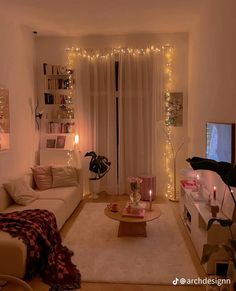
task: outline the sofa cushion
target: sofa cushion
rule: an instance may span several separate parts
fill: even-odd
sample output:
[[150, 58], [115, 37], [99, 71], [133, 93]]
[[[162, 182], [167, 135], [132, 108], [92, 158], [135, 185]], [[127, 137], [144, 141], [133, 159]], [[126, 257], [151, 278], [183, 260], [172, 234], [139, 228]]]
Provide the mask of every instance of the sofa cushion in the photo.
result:
[[36, 166], [33, 168], [32, 169], [34, 180], [38, 189], [40, 190], [44, 190], [49, 189], [52, 187], [52, 175], [51, 166]]
[[21, 211], [29, 209], [45, 209], [54, 213], [55, 216], [57, 221], [57, 225], [59, 229], [62, 227], [66, 219], [66, 214], [65, 205], [64, 201], [60, 200], [53, 199], [53, 200], [38, 199], [31, 203], [26, 206], [22, 206], [17, 204], [13, 204], [11, 205], [6, 209], [1, 212], [3, 213], [7, 213], [17, 211]]
[[40, 199], [56, 199], [61, 200], [65, 203], [66, 219], [68, 218], [77, 206], [81, 200], [82, 198], [82, 192], [80, 187], [70, 186], [72, 187], [67, 187], [53, 188], [43, 191], [39, 191], [38, 190]]
[[0, 211], [4, 210], [5, 209], [14, 202], [7, 192], [4, 188], [3, 185], [0, 185]]
[[77, 174], [76, 168], [68, 166], [64, 167], [53, 167], [52, 165], [52, 174], [53, 180], [52, 187], [61, 187], [72, 186], [76, 186], [78, 185]]
[[24, 179], [18, 179], [7, 183], [3, 183], [4, 187], [13, 200], [18, 204], [22, 205], [26, 205], [32, 202], [38, 198], [40, 196], [28, 185], [27, 184]]

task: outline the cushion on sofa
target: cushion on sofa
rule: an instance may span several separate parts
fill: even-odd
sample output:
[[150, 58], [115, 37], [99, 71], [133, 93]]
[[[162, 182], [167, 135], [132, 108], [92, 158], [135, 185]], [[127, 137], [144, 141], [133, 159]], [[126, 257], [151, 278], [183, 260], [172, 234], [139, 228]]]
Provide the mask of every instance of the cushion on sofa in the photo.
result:
[[2, 184], [4, 185], [4, 187], [13, 200], [18, 204], [22, 205], [26, 205], [30, 203], [39, 198], [39, 194], [37, 193], [28, 185], [27, 184], [24, 179], [21, 178], [21, 179], [14, 180], [10, 182]]
[[4, 185], [0, 185], [0, 211], [4, 210], [5, 209], [14, 202], [7, 192], [3, 186]]
[[52, 187], [60, 187], [73, 186], [77, 186], [78, 184], [77, 176], [77, 172], [75, 167], [68, 166], [64, 167], [53, 167], [52, 165], [52, 176], [53, 180]]
[[46, 190], [51, 188], [52, 186], [52, 175], [51, 166], [36, 166], [33, 168], [32, 169], [34, 180], [38, 189], [41, 190]]

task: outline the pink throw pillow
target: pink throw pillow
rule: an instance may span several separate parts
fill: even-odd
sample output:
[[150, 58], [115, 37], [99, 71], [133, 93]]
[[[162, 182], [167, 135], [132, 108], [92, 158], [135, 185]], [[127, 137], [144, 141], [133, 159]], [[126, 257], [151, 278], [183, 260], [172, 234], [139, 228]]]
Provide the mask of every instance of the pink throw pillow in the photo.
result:
[[32, 169], [34, 180], [38, 189], [41, 190], [46, 190], [52, 188], [52, 175], [51, 166], [36, 166], [33, 168]]

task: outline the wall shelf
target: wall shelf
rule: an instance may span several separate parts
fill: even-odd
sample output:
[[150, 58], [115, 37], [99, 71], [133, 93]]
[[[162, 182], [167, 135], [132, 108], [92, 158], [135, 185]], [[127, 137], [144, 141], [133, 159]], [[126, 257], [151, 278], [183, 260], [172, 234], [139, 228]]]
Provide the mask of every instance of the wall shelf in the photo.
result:
[[74, 86], [75, 84], [74, 71], [64, 66], [43, 63], [43, 71], [44, 85], [41, 102], [44, 113], [41, 123], [41, 128], [40, 149], [52, 151], [55, 150], [72, 150], [74, 146], [75, 124], [74, 101]]

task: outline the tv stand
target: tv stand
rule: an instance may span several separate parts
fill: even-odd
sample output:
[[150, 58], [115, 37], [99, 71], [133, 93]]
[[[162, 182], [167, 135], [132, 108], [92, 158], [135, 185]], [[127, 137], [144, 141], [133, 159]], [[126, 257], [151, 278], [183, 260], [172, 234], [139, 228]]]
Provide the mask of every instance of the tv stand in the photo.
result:
[[[186, 189], [181, 186], [180, 211], [181, 217], [198, 255], [200, 260], [202, 256], [203, 244], [216, 244], [220, 243], [225, 242], [230, 238], [230, 234], [228, 228], [221, 227], [218, 223], [214, 223], [211, 228], [207, 231], [208, 220], [212, 218], [210, 207], [207, 205], [207, 200], [196, 201], [194, 199], [194, 193], [192, 196], [192, 190]], [[205, 264], [203, 266], [207, 274], [215, 274], [215, 266], [217, 261], [227, 261], [228, 259], [227, 255], [222, 249], [220, 251], [212, 255], [211, 259]], [[222, 218], [226, 219], [225, 215], [221, 211], [217, 214], [217, 218]], [[203, 195], [203, 197], [207, 197], [207, 195]]]

